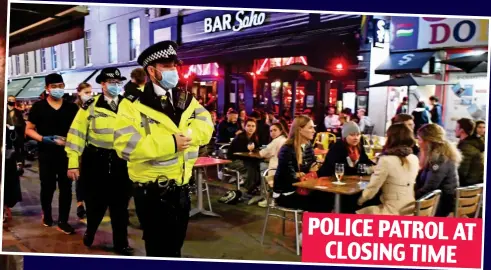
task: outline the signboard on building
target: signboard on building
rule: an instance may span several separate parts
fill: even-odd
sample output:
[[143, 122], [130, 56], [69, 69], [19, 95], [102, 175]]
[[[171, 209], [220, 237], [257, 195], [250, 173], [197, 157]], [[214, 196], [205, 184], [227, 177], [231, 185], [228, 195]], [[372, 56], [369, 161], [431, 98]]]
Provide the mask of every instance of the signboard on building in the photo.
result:
[[237, 32], [251, 27], [260, 26], [264, 24], [266, 20], [266, 13], [262, 12], [256, 12], [252, 11], [248, 14], [244, 11], [238, 11], [234, 16], [231, 14], [224, 14], [220, 16], [217, 16], [204, 19], [204, 29], [205, 33], [210, 33], [224, 31], [232, 31]]
[[384, 48], [384, 45], [386, 42], [387, 31], [388, 25], [386, 21], [382, 19], [374, 19], [372, 23], [374, 28], [373, 31], [373, 35], [372, 39], [373, 41], [374, 47], [383, 48]]
[[479, 47], [488, 45], [488, 29], [489, 21], [485, 19], [468, 19], [446, 18], [410, 17], [392, 17], [390, 30], [391, 42], [391, 51], [419, 50], [428, 49], [439, 49], [461, 47]]

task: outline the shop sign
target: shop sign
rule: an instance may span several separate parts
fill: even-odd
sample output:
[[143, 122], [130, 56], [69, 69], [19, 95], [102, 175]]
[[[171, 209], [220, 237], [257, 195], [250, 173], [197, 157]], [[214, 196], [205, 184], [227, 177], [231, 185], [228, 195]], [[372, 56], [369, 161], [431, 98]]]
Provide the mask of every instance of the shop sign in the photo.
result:
[[238, 11], [233, 18], [231, 14], [226, 14], [210, 18], [205, 18], [204, 23], [204, 33], [211, 33], [223, 31], [232, 31], [237, 32], [241, 31], [245, 29], [263, 25], [266, 20], [266, 13], [261, 12], [259, 13], [253, 11], [248, 15], [243, 11]]
[[383, 48], [386, 40], [386, 35], [387, 31], [386, 28], [387, 24], [385, 20], [381, 19], [374, 19], [373, 23], [375, 27], [374, 31], [373, 32], [373, 41], [374, 47]]
[[391, 28], [391, 50], [395, 51], [406, 50], [433, 49], [437, 48], [439, 49], [457, 47], [468, 47], [487, 46], [488, 42], [488, 20], [484, 19], [467, 19], [445, 18], [392, 17]]

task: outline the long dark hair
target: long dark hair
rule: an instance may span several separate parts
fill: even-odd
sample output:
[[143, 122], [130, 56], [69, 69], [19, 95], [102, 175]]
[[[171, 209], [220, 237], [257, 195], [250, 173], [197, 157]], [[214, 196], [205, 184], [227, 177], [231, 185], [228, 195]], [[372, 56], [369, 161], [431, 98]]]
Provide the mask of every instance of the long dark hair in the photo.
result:
[[255, 124], [256, 128], [255, 132], [254, 132], [250, 138], [247, 136], [247, 132], [244, 130], [244, 133], [246, 137], [250, 140], [258, 141], [257, 128], [257, 121], [253, 118], [247, 118], [244, 124], [244, 128], [245, 130], [245, 126], [247, 126], [247, 123], [251, 122]]
[[286, 138], [288, 137], [288, 133], [287, 132], [281, 123], [275, 123], [270, 126], [274, 126], [276, 127], [280, 130], [281, 134], [280, 137], [281, 135], [284, 136]]

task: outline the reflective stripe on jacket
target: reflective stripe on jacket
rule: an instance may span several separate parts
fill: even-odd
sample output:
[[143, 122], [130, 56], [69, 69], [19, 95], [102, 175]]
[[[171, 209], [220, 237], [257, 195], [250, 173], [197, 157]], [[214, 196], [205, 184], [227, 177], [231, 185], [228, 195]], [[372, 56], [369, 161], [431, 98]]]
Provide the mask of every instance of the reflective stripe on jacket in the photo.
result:
[[[193, 98], [191, 102], [182, 115], [179, 127], [166, 115], [143, 104], [138, 100], [133, 102], [125, 98], [120, 104], [115, 125], [114, 142], [114, 148], [119, 156], [128, 161], [128, 168], [130, 179], [135, 182], [147, 182], [154, 181], [159, 177], [164, 176], [170, 179], [175, 179], [179, 185], [188, 184], [194, 164], [198, 157], [199, 147], [209, 143], [214, 129], [210, 113]], [[174, 137], [178, 132], [192, 138], [191, 146], [183, 152], [176, 153], [176, 145]]]

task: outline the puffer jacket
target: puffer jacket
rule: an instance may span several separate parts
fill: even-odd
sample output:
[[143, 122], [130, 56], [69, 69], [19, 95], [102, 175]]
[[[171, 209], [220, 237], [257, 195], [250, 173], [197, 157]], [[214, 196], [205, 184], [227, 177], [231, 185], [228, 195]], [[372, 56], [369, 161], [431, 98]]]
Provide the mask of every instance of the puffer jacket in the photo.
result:
[[288, 145], [286, 144], [281, 147], [278, 157], [278, 166], [275, 175], [274, 180], [273, 191], [280, 194], [285, 193], [296, 191], [296, 187], [293, 186], [293, 184], [299, 182], [299, 180], [296, 175], [297, 172], [309, 173], [312, 164], [316, 161], [313, 148], [311, 144], [307, 144], [304, 149], [302, 157], [302, 163], [299, 169], [296, 156], [296, 152], [293, 145]]
[[483, 154], [485, 146], [483, 142], [479, 138], [473, 137], [469, 137], [465, 139], [460, 141], [458, 145], [458, 149], [462, 152], [463, 159], [458, 170], [460, 186], [469, 186], [481, 183], [483, 183], [484, 175], [484, 156]]

